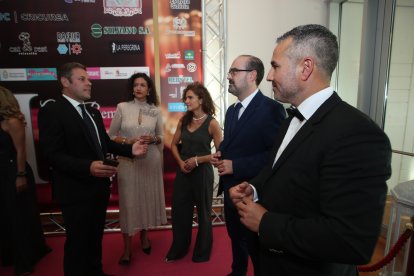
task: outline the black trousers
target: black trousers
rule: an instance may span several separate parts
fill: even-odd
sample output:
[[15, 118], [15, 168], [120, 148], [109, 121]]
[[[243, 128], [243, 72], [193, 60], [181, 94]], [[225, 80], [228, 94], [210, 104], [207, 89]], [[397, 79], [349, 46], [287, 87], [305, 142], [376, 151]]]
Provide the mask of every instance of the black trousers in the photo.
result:
[[228, 192], [229, 188], [224, 188], [224, 208], [227, 232], [231, 240], [232, 252], [233, 259], [232, 264], [232, 276], [245, 276], [247, 272], [248, 260], [249, 255], [253, 264], [255, 276], [260, 276], [259, 255], [259, 242], [257, 233], [255, 233], [247, 229], [240, 221], [240, 217], [235, 206], [229, 197]]
[[213, 241], [211, 215], [213, 188], [213, 184], [214, 178], [212, 168], [210, 164], [200, 164], [200, 166], [194, 169], [191, 173], [185, 174], [180, 171], [177, 171], [173, 194], [172, 207], [173, 242], [169, 251], [167, 257], [171, 259], [176, 259], [184, 257], [191, 243], [193, 214], [194, 205], [196, 205], [198, 222], [198, 230], [192, 258], [193, 262], [203, 262], [209, 260]]
[[102, 267], [102, 243], [103, 233], [109, 196], [109, 188], [103, 188], [104, 190], [99, 192], [95, 197], [88, 201], [71, 204], [62, 204], [61, 207], [66, 230], [66, 239], [64, 247], [64, 276], [77, 276], [90, 275], [97, 276], [103, 274]]

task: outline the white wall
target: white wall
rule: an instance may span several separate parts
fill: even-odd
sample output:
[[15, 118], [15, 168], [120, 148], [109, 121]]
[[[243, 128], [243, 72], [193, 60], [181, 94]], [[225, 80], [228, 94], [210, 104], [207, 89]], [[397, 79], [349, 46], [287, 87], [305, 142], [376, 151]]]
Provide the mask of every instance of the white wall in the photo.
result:
[[[414, 8], [412, 2], [410, 6], [402, 5], [405, 1], [398, 1], [395, 13], [393, 36], [391, 55], [387, 101], [385, 121], [385, 130], [391, 141], [392, 149], [413, 153], [414, 151], [414, 48], [414, 38], [412, 28], [414, 24]], [[389, 182], [389, 188], [393, 188], [396, 184], [414, 179], [414, 158], [397, 154], [393, 154], [392, 159], [392, 176]]]
[[[228, 42], [227, 63], [229, 68], [234, 59], [239, 55], [244, 54], [250, 54], [259, 57], [263, 62], [265, 66], [265, 79], [270, 66], [270, 60], [275, 46], [276, 38], [296, 26], [310, 23], [328, 26], [329, 10], [328, 4], [323, 0], [258, 0], [254, 1], [248, 0], [227, 0], [228, 12], [227, 16], [228, 22]], [[264, 79], [260, 86], [263, 93], [269, 97], [273, 97], [273, 95], [270, 83]], [[229, 104], [235, 102], [235, 97], [229, 94]]]

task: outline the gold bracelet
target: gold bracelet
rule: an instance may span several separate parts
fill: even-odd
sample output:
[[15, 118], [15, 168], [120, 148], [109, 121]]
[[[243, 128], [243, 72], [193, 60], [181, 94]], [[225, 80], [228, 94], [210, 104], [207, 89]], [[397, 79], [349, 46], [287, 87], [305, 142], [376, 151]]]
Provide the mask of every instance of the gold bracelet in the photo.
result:
[[127, 138], [125, 136], [122, 140], [122, 145], [124, 145], [126, 141]]

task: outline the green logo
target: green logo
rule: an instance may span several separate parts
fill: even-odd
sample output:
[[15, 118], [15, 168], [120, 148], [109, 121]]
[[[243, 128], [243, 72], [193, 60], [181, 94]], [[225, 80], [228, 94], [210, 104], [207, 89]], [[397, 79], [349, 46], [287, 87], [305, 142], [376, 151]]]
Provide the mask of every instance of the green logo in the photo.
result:
[[194, 51], [192, 50], [185, 50], [184, 53], [184, 59], [187, 60], [194, 60]]
[[99, 24], [96, 23], [91, 26], [91, 35], [95, 38], [100, 38], [102, 35], [102, 26]]

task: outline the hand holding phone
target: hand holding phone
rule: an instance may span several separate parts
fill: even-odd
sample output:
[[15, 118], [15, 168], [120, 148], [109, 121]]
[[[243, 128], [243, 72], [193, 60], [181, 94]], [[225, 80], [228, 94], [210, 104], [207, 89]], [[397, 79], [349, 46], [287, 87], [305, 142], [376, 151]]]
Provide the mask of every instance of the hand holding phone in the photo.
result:
[[103, 160], [103, 164], [106, 165], [117, 167], [119, 163], [120, 162], [114, 159], [110, 159], [106, 158]]

